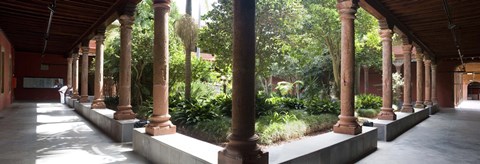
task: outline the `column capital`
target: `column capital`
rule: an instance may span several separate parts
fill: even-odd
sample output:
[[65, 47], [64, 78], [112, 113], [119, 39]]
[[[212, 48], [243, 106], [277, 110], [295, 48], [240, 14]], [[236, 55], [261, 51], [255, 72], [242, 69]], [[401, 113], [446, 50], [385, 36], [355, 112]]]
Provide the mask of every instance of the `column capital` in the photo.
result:
[[432, 62], [430, 62], [432, 61], [425, 58], [424, 63], [425, 65], [430, 67]]
[[357, 0], [337, 0], [337, 6], [336, 6], [340, 14], [340, 18], [343, 19], [355, 19], [355, 13], [356, 13], [359, 6]]
[[134, 24], [134, 20], [135, 20], [134, 16], [126, 15], [121, 15], [118, 20], [119, 20], [120, 24], [121, 24], [121, 28], [125, 28], [132, 29], [132, 25]]
[[156, 8], [161, 8], [170, 9], [171, 0], [153, 0], [153, 7]]

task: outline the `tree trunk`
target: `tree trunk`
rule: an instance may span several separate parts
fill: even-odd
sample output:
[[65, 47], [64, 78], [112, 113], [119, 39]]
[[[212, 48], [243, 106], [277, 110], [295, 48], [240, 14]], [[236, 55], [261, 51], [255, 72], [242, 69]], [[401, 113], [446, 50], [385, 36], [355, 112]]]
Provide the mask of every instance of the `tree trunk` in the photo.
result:
[[192, 0], [186, 0], [186, 13], [191, 16], [192, 16]]
[[188, 46], [185, 46], [185, 98], [186, 100], [190, 100], [191, 98], [191, 86], [192, 78], [191, 61], [191, 56], [190, 45], [186, 45]]
[[327, 47], [331, 56], [332, 61], [333, 73], [335, 83], [333, 93], [336, 98], [339, 98], [340, 96], [340, 73], [340, 54], [338, 49], [336, 49], [335, 44], [337, 43], [333, 43], [331, 38], [327, 37], [326, 36], [325, 40], [327, 44]]

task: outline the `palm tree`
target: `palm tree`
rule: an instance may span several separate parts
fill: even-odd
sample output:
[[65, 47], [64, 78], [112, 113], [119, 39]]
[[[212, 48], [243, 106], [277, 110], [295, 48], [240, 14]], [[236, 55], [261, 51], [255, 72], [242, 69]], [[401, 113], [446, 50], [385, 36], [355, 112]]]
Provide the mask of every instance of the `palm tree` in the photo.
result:
[[194, 20], [190, 15], [186, 14], [176, 21], [175, 25], [175, 29], [176, 33], [180, 38], [182, 41], [185, 48], [185, 59], [186, 57], [185, 64], [185, 99], [189, 100], [191, 97], [191, 83], [192, 79], [191, 62], [191, 51], [195, 45], [197, 37], [198, 29], [198, 27]]

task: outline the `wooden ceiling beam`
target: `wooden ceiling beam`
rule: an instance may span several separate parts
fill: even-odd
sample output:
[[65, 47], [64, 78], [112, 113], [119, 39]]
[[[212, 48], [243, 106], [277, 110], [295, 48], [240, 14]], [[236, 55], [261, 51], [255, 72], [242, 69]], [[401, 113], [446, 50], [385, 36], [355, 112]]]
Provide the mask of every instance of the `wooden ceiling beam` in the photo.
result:
[[430, 55], [432, 55], [431, 57], [435, 58], [436, 54], [421, 40], [402, 22], [391, 13], [390, 10], [386, 9], [381, 2], [380, 2], [376, 0], [361, 0], [366, 2], [366, 4], [362, 4], [361, 6], [363, 7], [362, 5], [369, 5], [371, 9], [375, 9], [376, 12], [381, 13], [386, 19], [390, 21], [414, 42], [417, 44]]

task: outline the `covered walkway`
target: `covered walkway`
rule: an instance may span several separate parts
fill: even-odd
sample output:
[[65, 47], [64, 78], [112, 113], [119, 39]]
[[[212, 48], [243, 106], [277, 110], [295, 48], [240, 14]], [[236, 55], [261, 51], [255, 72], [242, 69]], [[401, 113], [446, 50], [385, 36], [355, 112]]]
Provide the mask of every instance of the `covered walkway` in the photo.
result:
[[478, 163], [480, 160], [479, 151], [480, 153], [480, 130], [477, 129], [480, 127], [480, 101], [464, 101], [456, 110], [452, 108], [440, 110], [437, 114], [433, 115], [429, 118], [403, 134], [391, 142], [378, 141], [378, 150], [360, 161], [359, 163], [371, 164], [372, 163], [424, 163], [439, 164], [443, 163], [447, 164], [452, 163]]
[[0, 148], [0, 161], [4, 164], [23, 163], [27, 164], [56, 163], [87, 163], [91, 164], [100, 163], [149, 163], [133, 152], [130, 144], [116, 143], [78, 115], [70, 108], [59, 103], [29, 103], [23, 102], [13, 104], [8, 108], [0, 112]]

